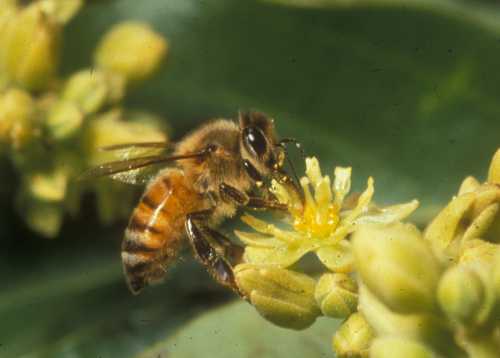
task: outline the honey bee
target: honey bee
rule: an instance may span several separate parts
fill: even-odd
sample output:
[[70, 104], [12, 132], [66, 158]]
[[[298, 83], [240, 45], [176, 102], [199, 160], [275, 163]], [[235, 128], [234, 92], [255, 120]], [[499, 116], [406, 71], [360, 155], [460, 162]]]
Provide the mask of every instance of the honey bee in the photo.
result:
[[[132, 214], [124, 235], [121, 256], [126, 280], [132, 293], [137, 294], [147, 285], [163, 279], [169, 266], [173, 263], [187, 238], [195, 257], [201, 262], [216, 281], [242, 295], [236, 284], [232, 267], [241, 260], [244, 249], [214, 229], [225, 218], [233, 217], [240, 207], [254, 209], [287, 210], [286, 206], [278, 202], [267, 190], [270, 178], [293, 188], [297, 195], [302, 195], [298, 185], [284, 170], [284, 162], [287, 155], [286, 144], [292, 142], [299, 144], [294, 139], [286, 138], [278, 141], [275, 131], [274, 121], [265, 114], [257, 112], [239, 113], [239, 123], [225, 119], [212, 120], [193, 131], [176, 144], [171, 155], [161, 155], [147, 156], [102, 164], [85, 173], [83, 177], [114, 176], [156, 164], [171, 163], [175, 164], [160, 171], [150, 181]], [[146, 147], [162, 147], [165, 143], [130, 143], [111, 147], [107, 149], [121, 149], [133, 146]]]

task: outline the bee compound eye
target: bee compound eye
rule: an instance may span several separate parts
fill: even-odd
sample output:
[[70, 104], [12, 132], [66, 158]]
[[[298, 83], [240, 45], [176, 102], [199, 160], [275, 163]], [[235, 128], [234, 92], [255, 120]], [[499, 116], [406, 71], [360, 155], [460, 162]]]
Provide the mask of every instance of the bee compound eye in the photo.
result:
[[260, 129], [253, 127], [248, 127], [243, 130], [243, 136], [244, 142], [248, 150], [252, 152], [255, 156], [262, 157], [266, 153], [267, 149], [267, 141], [264, 135]]
[[243, 163], [245, 169], [248, 174], [253, 180], [257, 182], [257, 183], [262, 182], [262, 178], [258, 171], [257, 170], [248, 160], [244, 160]]

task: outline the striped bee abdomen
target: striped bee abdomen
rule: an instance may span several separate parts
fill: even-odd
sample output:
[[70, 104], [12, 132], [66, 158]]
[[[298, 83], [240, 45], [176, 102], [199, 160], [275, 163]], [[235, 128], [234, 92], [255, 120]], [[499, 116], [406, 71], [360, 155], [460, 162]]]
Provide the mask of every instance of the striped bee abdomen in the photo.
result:
[[129, 287], [133, 293], [137, 293], [147, 285], [163, 278], [169, 265], [175, 260], [180, 249], [185, 235], [184, 228], [184, 222], [187, 214], [200, 206], [202, 200], [199, 196], [186, 181], [183, 172], [177, 169], [167, 169], [159, 174], [148, 187], [134, 211], [129, 222], [122, 245], [122, 262]]

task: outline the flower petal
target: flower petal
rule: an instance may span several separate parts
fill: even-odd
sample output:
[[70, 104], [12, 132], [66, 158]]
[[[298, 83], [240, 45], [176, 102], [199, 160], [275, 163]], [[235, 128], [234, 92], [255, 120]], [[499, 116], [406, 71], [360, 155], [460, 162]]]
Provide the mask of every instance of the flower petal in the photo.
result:
[[333, 187], [335, 194], [335, 204], [340, 208], [345, 197], [349, 193], [351, 185], [351, 174], [352, 170], [351, 167], [336, 167], [334, 173], [335, 177]]
[[364, 215], [357, 218], [355, 221], [356, 224], [377, 223], [381, 223], [384, 224], [402, 220], [411, 214], [419, 205], [418, 199], [404, 204], [395, 205], [380, 209], [378, 209], [376, 213]]
[[246, 214], [241, 217], [241, 220], [250, 226], [257, 231], [274, 237], [277, 239], [290, 243], [294, 243], [303, 237], [297, 233], [290, 231], [286, 231], [279, 229], [275, 226], [257, 218], [251, 215]]
[[360, 196], [356, 206], [351, 212], [344, 220], [348, 224], [353, 223], [355, 219], [367, 210], [373, 196], [374, 192], [374, 181], [372, 177], [368, 177], [367, 187], [364, 192]]
[[237, 237], [244, 243], [249, 246], [264, 247], [270, 248], [278, 246], [283, 245], [283, 242], [274, 238], [270, 237], [264, 236], [258, 233], [248, 232], [244, 232], [236, 230], [234, 232]]
[[276, 197], [280, 203], [285, 204], [289, 204], [291, 200], [291, 197], [286, 187], [280, 184], [280, 183], [273, 179], [271, 183], [271, 191]]
[[315, 211], [316, 209], [316, 203], [313, 198], [313, 196], [310, 189], [310, 181], [307, 177], [302, 177], [300, 180], [300, 184], [303, 190], [305, 203], [305, 211]]
[[303, 256], [311, 250], [311, 247], [301, 245], [295, 248], [284, 245], [280, 247], [269, 248], [246, 246], [244, 254], [244, 261], [248, 263], [256, 264], [275, 265], [281, 268], [285, 268], [295, 263]]
[[330, 270], [334, 272], [343, 273], [351, 273], [354, 269], [354, 260], [352, 255], [350, 246], [350, 242], [344, 240], [333, 246], [324, 246], [315, 251], [320, 261]]
[[309, 179], [313, 185], [314, 186], [316, 186], [322, 179], [323, 178], [319, 164], [319, 162], [316, 157], [312, 157], [310, 158], [306, 158], [306, 174]]
[[318, 182], [314, 189], [315, 189], [315, 195], [314, 193], [316, 204], [317, 202], [318, 207], [323, 208], [327, 208], [330, 203], [332, 199], [331, 183], [330, 180], [329, 176], [325, 176], [319, 181]]

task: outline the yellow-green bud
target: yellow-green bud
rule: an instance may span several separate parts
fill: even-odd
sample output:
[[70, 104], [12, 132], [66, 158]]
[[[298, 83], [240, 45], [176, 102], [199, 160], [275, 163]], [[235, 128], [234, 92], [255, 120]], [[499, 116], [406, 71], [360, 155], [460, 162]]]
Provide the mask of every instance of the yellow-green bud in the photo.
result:
[[60, 23], [66, 23], [79, 11], [83, 4], [83, 0], [38, 0], [42, 9], [43, 9], [45, 13], [52, 17]]
[[16, 8], [18, 1], [19, 0], [3, 0], [2, 3], [2, 5], [0, 7], [0, 14], [2, 14], [2, 10], [7, 10], [11, 9]]
[[159, 122], [151, 117], [149, 119], [142, 116], [136, 120], [125, 121], [121, 119], [123, 115], [120, 110], [113, 110], [90, 120], [85, 133], [87, 156], [90, 165], [95, 165], [107, 161], [117, 160], [116, 153], [102, 151], [98, 149], [106, 146], [123, 143], [138, 142], [156, 142], [167, 141], [167, 138]]
[[396, 223], [389, 225], [371, 225], [361, 226], [355, 233], [353, 237], [353, 249], [357, 269], [362, 280], [370, 290], [384, 303], [395, 312], [402, 313], [414, 313], [432, 311], [435, 307], [435, 292], [440, 274], [440, 266], [427, 243], [423, 239], [417, 228], [409, 224]]
[[16, 203], [17, 208], [23, 218], [31, 229], [48, 238], [52, 238], [56, 236], [62, 224], [63, 212], [62, 206], [60, 201], [61, 195], [59, 191], [50, 187], [49, 179], [43, 179], [31, 177], [25, 179], [23, 183], [22, 190], [18, 192]]
[[477, 319], [478, 314], [484, 302], [485, 294], [485, 289], [480, 277], [472, 269], [459, 265], [455, 265], [447, 270], [441, 279], [438, 288], [438, 299], [442, 309], [451, 319], [464, 323], [474, 323]]
[[354, 271], [354, 260], [351, 248], [350, 241], [346, 240], [341, 240], [337, 245], [333, 246], [327, 246], [319, 248], [316, 252], [317, 255], [320, 260], [330, 271], [342, 273], [349, 273]]
[[462, 219], [474, 203], [475, 196], [475, 192], [469, 192], [458, 196], [453, 199], [449, 203], [433, 220], [426, 229], [424, 233], [425, 239], [430, 242], [435, 252], [439, 257], [442, 260], [446, 262], [451, 257], [455, 257], [456, 252], [450, 252], [450, 245], [454, 248], [452, 244], [456, 238], [457, 230]]
[[235, 267], [235, 273], [236, 281], [240, 290], [246, 295], [251, 303], [261, 315], [270, 321], [279, 326], [295, 329], [304, 329], [311, 325], [320, 314], [320, 311], [314, 298], [315, 280], [306, 275], [292, 271], [275, 267], [266, 267], [249, 264], [241, 264]]
[[500, 184], [500, 149], [498, 149], [494, 155], [491, 162], [488, 173], [488, 179], [487, 181], [492, 184]]
[[382, 337], [374, 340], [370, 348], [370, 357], [373, 358], [401, 357], [402, 358], [436, 358], [437, 356], [432, 350], [421, 343], [404, 338], [396, 337]]
[[62, 207], [57, 203], [50, 203], [33, 200], [25, 205], [24, 209], [20, 210], [27, 223], [30, 228], [35, 231], [48, 238], [52, 238], [56, 236], [59, 231], [62, 224], [63, 214]]
[[95, 58], [96, 64], [102, 68], [115, 72], [123, 76], [129, 81], [141, 81], [152, 75], [158, 68], [162, 60], [166, 55], [168, 46], [166, 40], [159, 34], [153, 31], [148, 25], [134, 22], [126, 22], [113, 27], [104, 37], [101, 41], [96, 51]]
[[34, 130], [33, 118], [35, 114], [35, 104], [30, 95], [25, 91], [17, 89], [11, 89], [4, 93], [0, 93], [0, 143], [4, 142], [10, 144], [16, 149], [20, 148], [30, 139], [33, 134]]
[[66, 193], [68, 177], [65, 171], [61, 169], [57, 169], [51, 172], [40, 172], [31, 174], [27, 176], [25, 184], [31, 197], [47, 202], [59, 202], [63, 200]]
[[490, 205], [485, 208], [474, 218], [463, 234], [462, 241], [462, 245], [469, 240], [480, 238], [486, 238], [490, 233], [493, 234], [492, 228], [494, 228], [495, 220], [498, 220], [498, 215], [500, 204], [496, 203]]
[[402, 315], [404, 314], [397, 314], [390, 310], [384, 305], [362, 284], [359, 290], [359, 310], [364, 316], [376, 333], [377, 336], [390, 336], [406, 338], [421, 342], [440, 352], [446, 353], [447, 356], [457, 356], [461, 350], [454, 342], [454, 338], [449, 329], [448, 322], [440, 316], [433, 313]]
[[71, 76], [63, 89], [62, 97], [67, 100], [75, 102], [84, 113], [88, 114], [97, 112], [100, 109], [107, 103], [115, 102], [124, 97], [125, 85], [123, 77], [100, 70], [83, 70]]
[[495, 243], [488, 242], [480, 239], [473, 239], [469, 240], [462, 245], [459, 260], [460, 263], [471, 264], [477, 263], [484, 264], [491, 266], [495, 263], [495, 259], [497, 254], [500, 250], [500, 245]]
[[2, 47], [0, 51], [0, 72], [4, 72], [9, 80], [31, 90], [39, 90], [46, 87], [55, 74], [58, 66], [60, 46], [60, 36], [61, 28], [53, 19], [45, 13], [39, 3], [32, 3], [13, 16], [4, 27], [2, 38]]
[[58, 140], [69, 138], [78, 132], [83, 122], [84, 116], [83, 114], [75, 103], [68, 101], [60, 101], [53, 106], [50, 110], [45, 124], [48, 132], [51, 137]]
[[500, 304], [500, 252], [498, 252], [496, 256], [495, 262], [493, 268], [493, 284], [496, 294], [498, 303]]
[[361, 313], [354, 313], [342, 324], [336, 332], [333, 338], [333, 348], [338, 358], [347, 357], [351, 358], [356, 357], [368, 357], [369, 347], [374, 337], [374, 333], [372, 329]]
[[471, 176], [467, 176], [462, 182], [458, 192], [458, 195], [467, 194], [465, 193], [473, 192], [478, 189], [481, 185], [477, 179]]
[[3, 46], [2, 42], [3, 30], [4, 27], [16, 12], [18, 10], [17, 7], [16, 0], [2, 0], [1, 4], [0, 5], [0, 46]]
[[345, 318], [355, 312], [357, 307], [358, 301], [357, 286], [354, 280], [349, 275], [340, 273], [336, 273], [332, 274], [328, 273], [321, 276], [316, 286], [315, 293], [315, 298], [321, 310], [324, 315], [336, 318]]

